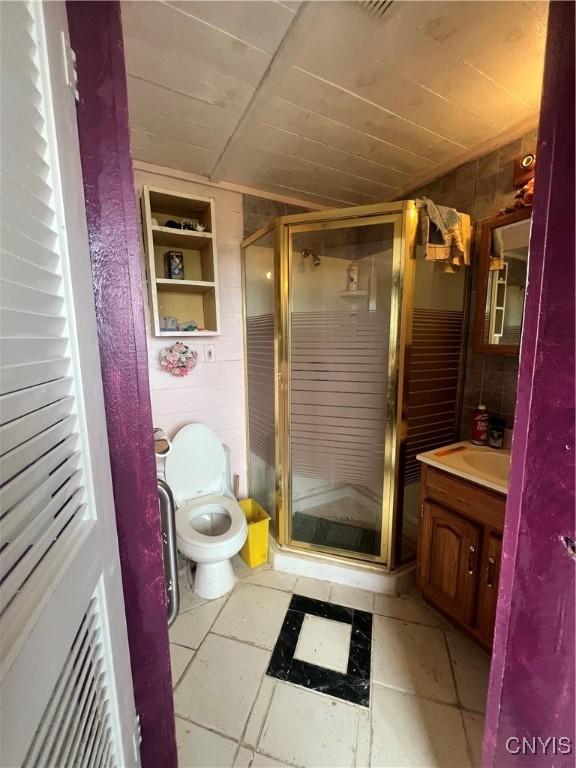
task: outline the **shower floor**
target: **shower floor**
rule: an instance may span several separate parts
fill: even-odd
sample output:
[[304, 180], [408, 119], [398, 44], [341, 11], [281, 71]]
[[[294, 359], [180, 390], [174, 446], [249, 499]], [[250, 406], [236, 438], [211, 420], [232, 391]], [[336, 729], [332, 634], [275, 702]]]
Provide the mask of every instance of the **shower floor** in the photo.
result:
[[[380, 533], [374, 530], [347, 522], [343, 522], [320, 516], [318, 506], [313, 513], [307, 512], [295, 512], [292, 518], [292, 540], [342, 549], [352, 552], [377, 555], [380, 551]], [[320, 506], [336, 508], [335, 504]]]
[[292, 540], [305, 542], [367, 555], [376, 555], [380, 553], [380, 532], [374, 529], [370, 523], [375, 518], [375, 512], [352, 495], [341, 495], [318, 504], [310, 505], [310, 499], [303, 500], [296, 505], [304, 508], [296, 509], [292, 516]]

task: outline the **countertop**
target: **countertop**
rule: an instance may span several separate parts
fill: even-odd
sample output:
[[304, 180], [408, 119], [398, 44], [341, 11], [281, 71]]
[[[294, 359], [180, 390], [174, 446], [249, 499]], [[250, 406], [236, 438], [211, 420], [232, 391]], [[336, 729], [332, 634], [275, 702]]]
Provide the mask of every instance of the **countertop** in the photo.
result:
[[508, 481], [510, 462], [510, 451], [506, 449], [496, 449], [484, 446], [477, 446], [468, 441], [463, 441], [439, 448], [420, 454], [416, 458], [422, 462], [439, 469], [506, 495], [508, 491]]

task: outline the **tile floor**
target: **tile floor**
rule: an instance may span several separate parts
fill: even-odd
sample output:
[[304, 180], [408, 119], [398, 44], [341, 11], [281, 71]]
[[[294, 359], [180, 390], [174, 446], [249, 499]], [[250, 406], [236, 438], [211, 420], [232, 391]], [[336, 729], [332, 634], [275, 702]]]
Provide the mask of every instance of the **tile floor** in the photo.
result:
[[[231, 594], [219, 600], [205, 603], [191, 592], [185, 572], [181, 574], [181, 612], [170, 632], [176, 723], [180, 768], [261, 768], [281, 766], [304, 768], [385, 768], [471, 768], [479, 765], [489, 664], [488, 656], [423, 602], [416, 592], [397, 598], [273, 571], [267, 567], [251, 572], [238, 557], [234, 562], [239, 581]], [[345, 607], [344, 615], [373, 613], [369, 697], [369, 707], [305, 687], [266, 674], [289, 608], [314, 605], [316, 600]], [[319, 675], [345, 677], [354, 633], [353, 624], [305, 612], [293, 655], [297, 665], [319, 665]], [[310, 599], [293, 601], [294, 594]]]

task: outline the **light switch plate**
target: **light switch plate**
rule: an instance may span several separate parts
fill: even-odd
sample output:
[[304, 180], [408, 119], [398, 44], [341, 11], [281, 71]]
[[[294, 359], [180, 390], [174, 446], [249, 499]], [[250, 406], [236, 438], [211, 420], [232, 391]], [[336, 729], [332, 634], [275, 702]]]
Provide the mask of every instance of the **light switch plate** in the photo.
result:
[[216, 356], [215, 345], [203, 345], [203, 350], [204, 362], [210, 363], [216, 361]]

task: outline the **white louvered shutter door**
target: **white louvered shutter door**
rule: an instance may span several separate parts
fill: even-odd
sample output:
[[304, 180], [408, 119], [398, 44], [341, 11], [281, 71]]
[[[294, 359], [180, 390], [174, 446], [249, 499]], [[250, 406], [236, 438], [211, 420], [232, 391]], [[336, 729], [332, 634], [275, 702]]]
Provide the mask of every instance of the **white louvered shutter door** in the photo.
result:
[[0, 118], [1, 122], [0, 279], [0, 765], [65, 768], [138, 765], [137, 728], [130, 669], [105, 424], [75, 111], [73, 69], [64, 3], [0, 2]]

